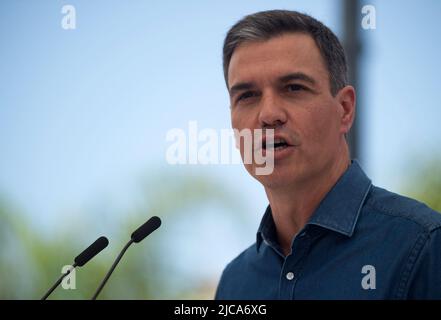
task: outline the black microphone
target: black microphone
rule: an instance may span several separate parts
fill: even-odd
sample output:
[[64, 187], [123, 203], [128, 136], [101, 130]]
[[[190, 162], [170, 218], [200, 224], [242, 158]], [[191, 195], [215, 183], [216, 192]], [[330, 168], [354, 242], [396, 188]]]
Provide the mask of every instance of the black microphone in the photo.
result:
[[46, 300], [49, 295], [54, 291], [66, 276], [72, 272], [77, 266], [81, 267], [84, 265], [95, 256], [105, 248], [106, 248], [109, 242], [107, 238], [103, 236], [99, 238], [81, 253], [74, 259], [74, 263], [70, 269], [62, 275], [48, 291], [40, 300]]
[[160, 227], [161, 223], [160, 217], [154, 216], [151, 218], [132, 233], [131, 238], [132, 241], [133, 239], [133, 242], [138, 243], [140, 242], [154, 231]]
[[154, 231], [160, 227], [161, 221], [159, 217], [153, 216], [145, 223], [132, 233], [130, 241], [126, 244], [116, 259], [92, 298], [92, 300], [96, 300], [97, 297], [105, 285], [119, 262], [126, 251], [132, 243], [138, 243], [148, 236]]

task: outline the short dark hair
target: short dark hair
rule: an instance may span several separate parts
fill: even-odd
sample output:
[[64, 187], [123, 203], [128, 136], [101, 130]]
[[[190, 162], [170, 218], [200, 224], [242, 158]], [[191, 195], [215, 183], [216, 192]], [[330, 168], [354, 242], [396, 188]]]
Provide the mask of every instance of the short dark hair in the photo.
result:
[[348, 83], [346, 58], [344, 50], [336, 35], [327, 27], [322, 23], [308, 15], [300, 13], [296, 11], [280, 10], [271, 10], [259, 12], [246, 16], [235, 24], [228, 32], [225, 39], [223, 47], [223, 68], [225, 80], [228, 88], [228, 70], [231, 58], [236, 48], [243, 42], [268, 40], [274, 37], [284, 34], [294, 32], [309, 34], [314, 40], [323, 58], [328, 70], [329, 76], [331, 93], [334, 95]]

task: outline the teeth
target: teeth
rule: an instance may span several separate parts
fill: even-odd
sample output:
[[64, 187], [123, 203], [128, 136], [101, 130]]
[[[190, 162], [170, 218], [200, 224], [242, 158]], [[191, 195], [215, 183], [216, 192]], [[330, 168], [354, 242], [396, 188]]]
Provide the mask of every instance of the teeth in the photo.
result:
[[273, 144], [267, 144], [266, 147], [266, 149], [273, 149], [277, 150], [278, 149], [282, 149], [287, 147], [287, 145], [285, 145], [277, 146], [277, 147]]
[[[282, 138], [275, 138], [273, 142], [273, 143], [268, 142], [270, 141], [265, 141], [264, 145], [263, 145], [265, 149], [272, 149], [276, 150], [286, 148], [287, 146], [287, 145], [286, 141]], [[276, 144], [281, 144], [279, 143], [284, 143], [285, 145], [275, 147]]]
[[[274, 138], [273, 144], [282, 143], [286, 143], [286, 141], [284, 139], [280, 138], [276, 138], [275, 140]], [[270, 144], [268, 140], [266, 143], [269, 144]]]
[[284, 145], [286, 146], [279, 146], [275, 147], [273, 146], [269, 146], [265, 149], [268, 150], [279, 150], [284, 149], [288, 146]]

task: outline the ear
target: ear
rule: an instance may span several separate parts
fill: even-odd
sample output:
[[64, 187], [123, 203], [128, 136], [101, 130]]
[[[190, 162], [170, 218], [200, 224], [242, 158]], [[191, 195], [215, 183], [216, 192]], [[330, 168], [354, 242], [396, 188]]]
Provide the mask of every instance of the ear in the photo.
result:
[[343, 134], [347, 134], [349, 131], [353, 123], [355, 118], [356, 96], [355, 89], [351, 86], [346, 86], [340, 90], [337, 94], [336, 99], [339, 105], [340, 123], [340, 132]]

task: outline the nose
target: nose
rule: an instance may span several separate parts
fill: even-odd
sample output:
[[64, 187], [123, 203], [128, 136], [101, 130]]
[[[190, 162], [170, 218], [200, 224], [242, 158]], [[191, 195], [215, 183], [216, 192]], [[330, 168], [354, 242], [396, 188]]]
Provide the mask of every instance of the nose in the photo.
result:
[[274, 93], [268, 92], [262, 96], [260, 109], [259, 112], [259, 122], [262, 128], [272, 127], [278, 127], [284, 124], [287, 120], [287, 116], [285, 111], [277, 97]]

